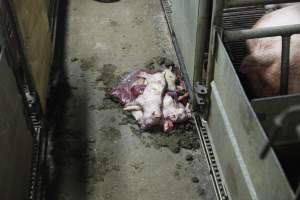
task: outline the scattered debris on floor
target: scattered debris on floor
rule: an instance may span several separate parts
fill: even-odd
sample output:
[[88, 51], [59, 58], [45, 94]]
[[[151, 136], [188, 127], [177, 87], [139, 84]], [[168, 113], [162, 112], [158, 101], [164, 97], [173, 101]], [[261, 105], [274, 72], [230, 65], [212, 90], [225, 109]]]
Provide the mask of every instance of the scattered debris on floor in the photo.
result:
[[187, 154], [185, 158], [187, 162], [188, 161], [190, 161], [188, 162], [193, 161], [193, 159], [194, 159], [192, 154]]
[[194, 183], [198, 183], [199, 181], [200, 180], [196, 177], [192, 177], [192, 182]]
[[[109, 95], [115, 98], [123, 106], [125, 111], [129, 111], [138, 123], [142, 129], [149, 129], [155, 127], [162, 127], [165, 132], [170, 132], [173, 128], [175, 124], [188, 121], [191, 117], [191, 112], [188, 101], [189, 96], [184, 86], [181, 74], [179, 70], [172, 61], [166, 58], [161, 57], [152, 59], [143, 69], [135, 70], [125, 75], [118, 85], [114, 87], [109, 91]], [[111, 66], [111, 70], [115, 69]], [[102, 77], [108, 77], [106, 75]]]
[[[196, 150], [200, 148], [200, 146], [198, 134], [192, 120], [187, 121], [186, 123], [180, 124], [168, 134], [165, 134], [161, 129], [157, 128], [150, 131], [145, 131], [139, 128], [136, 122], [132, 116], [125, 116], [122, 122], [128, 122], [126, 125], [130, 124], [131, 131], [140, 138], [141, 142], [147, 147], [153, 147], [157, 149], [164, 148], [168, 148], [174, 153], [180, 153], [181, 149]], [[189, 163], [193, 161], [193, 157], [187, 156], [186, 159]]]

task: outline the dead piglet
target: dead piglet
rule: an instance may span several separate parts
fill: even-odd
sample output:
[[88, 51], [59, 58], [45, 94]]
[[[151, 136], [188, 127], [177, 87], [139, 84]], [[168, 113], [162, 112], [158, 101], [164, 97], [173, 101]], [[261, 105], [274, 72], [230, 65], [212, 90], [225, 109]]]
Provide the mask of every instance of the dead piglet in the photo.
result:
[[164, 122], [163, 127], [165, 132], [170, 131], [173, 127], [174, 125], [172, 124], [183, 122], [192, 117], [190, 108], [189, 110], [189, 105], [188, 103], [185, 107], [182, 103], [178, 102], [176, 102], [170, 95], [166, 94], [163, 100], [163, 114]]
[[162, 108], [162, 96], [166, 87], [165, 74], [162, 72], [153, 74], [153, 75], [143, 72], [138, 76], [146, 79], [147, 83], [146, 87], [143, 93], [144, 94], [142, 94], [136, 98], [133, 102], [129, 103], [125, 106], [124, 110], [131, 111], [136, 111], [140, 110], [144, 113], [139, 121], [140, 126], [141, 124], [141, 128], [146, 129], [152, 127], [156, 125], [159, 125], [162, 117], [161, 106]]
[[[252, 89], [253, 94], [257, 97], [263, 97], [279, 95], [280, 89], [281, 61], [281, 37], [277, 36], [278, 37], [272, 37], [253, 39], [247, 40], [247, 44], [250, 54], [244, 58], [240, 68], [240, 71], [245, 74], [248, 80], [250, 88]], [[298, 3], [297, 5], [286, 7], [267, 14], [258, 21], [253, 28], [261, 28], [278, 26], [299, 24], [300, 18], [300, 6]], [[293, 93], [300, 92], [300, 35], [296, 34], [291, 37], [290, 50], [290, 61], [289, 82], [288, 89], [289, 93]]]

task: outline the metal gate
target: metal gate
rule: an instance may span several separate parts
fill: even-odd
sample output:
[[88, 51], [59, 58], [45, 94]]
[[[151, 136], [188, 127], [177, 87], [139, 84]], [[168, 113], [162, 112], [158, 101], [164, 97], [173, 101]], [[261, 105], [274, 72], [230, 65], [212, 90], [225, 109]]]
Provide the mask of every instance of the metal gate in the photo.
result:
[[[4, 200], [26, 199], [35, 200], [40, 200], [45, 198], [45, 193], [44, 182], [47, 141], [47, 135], [43, 120], [44, 114], [41, 105], [26, 57], [24, 53], [24, 48], [20, 40], [20, 33], [18, 30], [16, 22], [16, 16], [12, 9], [10, 1], [4, 0], [0, 0], [0, 60], [1, 68], [0, 78], [1, 84], [0, 89], [1, 93], [0, 98], [1, 102], [0, 111], [1, 115], [0, 122], [0, 157], [1, 161], [0, 172], [0, 198]], [[55, 8], [49, 8], [50, 12], [49, 16], [52, 20], [51, 26], [53, 34], [55, 33], [56, 9], [58, 9], [58, 2], [56, 1]]]

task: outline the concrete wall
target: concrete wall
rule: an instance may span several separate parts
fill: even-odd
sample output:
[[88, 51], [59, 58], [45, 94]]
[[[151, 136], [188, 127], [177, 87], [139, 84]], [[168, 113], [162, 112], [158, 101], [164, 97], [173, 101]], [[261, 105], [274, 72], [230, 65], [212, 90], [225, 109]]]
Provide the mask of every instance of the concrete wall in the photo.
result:
[[195, 62], [196, 40], [197, 26], [198, 10], [199, 0], [170, 0], [172, 7], [172, 21], [178, 42], [184, 58], [184, 61], [187, 67], [188, 74], [190, 78], [191, 83], [193, 83], [194, 69]]
[[21, 33], [21, 39], [25, 48], [26, 57], [27, 57], [35, 84], [38, 93], [43, 107], [45, 109], [47, 93], [49, 72], [50, 68], [51, 52], [51, 43], [48, 18], [47, 14], [48, 6], [49, 1], [45, 0], [12, 0], [11, 3], [12, 6], [17, 19], [17, 25]]
[[24, 113], [24, 109], [21, 95], [19, 93], [16, 85], [16, 81], [12, 72], [12, 69], [7, 64], [1, 51], [0, 56], [0, 122], [0, 200], [22, 200], [29, 195], [27, 193], [29, 188], [31, 173], [32, 149], [32, 136], [26, 124]]

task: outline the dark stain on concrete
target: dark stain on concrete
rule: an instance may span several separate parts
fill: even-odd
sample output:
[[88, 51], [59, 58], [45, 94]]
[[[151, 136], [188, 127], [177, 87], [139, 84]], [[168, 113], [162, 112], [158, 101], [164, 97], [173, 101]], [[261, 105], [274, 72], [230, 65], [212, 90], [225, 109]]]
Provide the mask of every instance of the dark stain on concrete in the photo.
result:
[[108, 140], [112, 142], [116, 141], [121, 139], [121, 134], [120, 130], [115, 128], [116, 127], [106, 126], [102, 126], [99, 130], [103, 137], [103, 139]]
[[90, 70], [96, 67], [97, 56], [94, 55], [86, 58], [84, 58], [80, 59], [80, 68], [84, 71]]
[[[146, 132], [142, 130], [136, 125], [132, 125], [131, 128], [132, 132], [141, 140], [141, 142], [149, 147], [149, 145], [157, 149], [159, 149], [163, 147], [169, 148], [173, 153], [179, 153], [181, 148], [192, 150], [195, 150], [200, 148], [200, 143], [198, 135], [195, 127], [194, 127], [192, 122], [188, 122], [185, 124], [181, 124], [176, 127], [171, 133], [166, 133], [162, 132], [159, 128], [151, 130], [150, 130]], [[150, 143], [145, 141], [149, 141], [148, 139], [144, 141], [142, 136], [146, 136], [150, 139]]]

